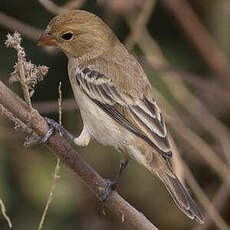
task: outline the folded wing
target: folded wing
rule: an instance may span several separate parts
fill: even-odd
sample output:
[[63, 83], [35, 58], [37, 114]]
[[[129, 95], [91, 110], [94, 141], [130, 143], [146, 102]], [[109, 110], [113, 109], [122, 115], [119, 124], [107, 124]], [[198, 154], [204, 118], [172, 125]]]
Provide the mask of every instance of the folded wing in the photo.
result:
[[102, 73], [95, 69], [87, 67], [82, 67], [77, 70], [76, 75], [76, 82], [85, 94], [106, 113], [113, 119], [122, 126], [137, 136], [141, 138], [145, 141], [156, 150], [164, 157], [170, 157], [172, 153], [171, 153], [167, 135], [167, 130], [161, 113], [156, 103], [153, 98], [149, 98], [143, 97], [138, 99], [134, 101], [131, 95], [119, 91], [119, 90], [111, 79]]

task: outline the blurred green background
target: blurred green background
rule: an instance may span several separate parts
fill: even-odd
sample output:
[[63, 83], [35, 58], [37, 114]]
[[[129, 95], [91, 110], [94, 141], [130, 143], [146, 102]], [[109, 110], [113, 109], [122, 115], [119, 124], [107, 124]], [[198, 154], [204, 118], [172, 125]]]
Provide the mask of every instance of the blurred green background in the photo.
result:
[[[0, 196], [3, 200], [14, 229], [20, 230], [37, 229], [49, 192], [56, 163], [56, 156], [43, 146], [39, 145], [27, 148], [23, 144], [26, 137], [13, 129], [13, 124], [0, 117]], [[43, 229], [49, 230], [74, 229], [82, 230], [125, 229], [132, 229], [126, 225], [124, 225], [107, 210], [103, 213], [103, 206], [74, 173], [64, 165], [62, 165], [53, 201], [49, 209]], [[180, 212], [161, 183], [138, 164], [132, 161], [124, 173], [120, 182], [118, 192], [132, 205], [161, 229], [169, 230], [180, 229], [196, 229], [196, 224]], [[148, 30], [152, 37], [158, 44], [161, 50], [173, 69], [182, 70], [195, 75], [211, 84], [220, 84], [218, 79], [200, 55], [174, 18], [162, 3], [162, 1], [158, 1], [147, 25]], [[48, 76], [36, 86], [35, 93], [32, 98], [33, 103], [57, 100], [58, 95], [57, 90], [59, 82], [62, 82], [63, 99], [69, 99], [73, 97], [67, 74], [67, 58], [59, 51], [49, 50], [36, 46], [36, 41], [22, 34], [23, 44], [28, 58], [32, 63], [49, 66]], [[230, 0], [190, 0], [189, 3], [218, 45], [229, 58], [230, 50]], [[130, 31], [125, 18], [141, 7], [142, 1], [127, 1], [130, 5], [122, 11], [122, 3], [110, 5], [109, 0], [101, 1], [87, 0], [81, 8], [94, 13], [103, 18], [112, 28], [121, 41], [125, 41]], [[23, 22], [42, 31], [54, 16], [41, 5], [38, 0], [0, 0], [0, 12]], [[121, 155], [111, 148], [102, 146], [94, 141], [88, 146], [83, 148], [75, 147], [78, 152], [96, 169], [101, 176], [112, 179], [118, 171]], [[202, 158], [198, 157], [193, 158], [192, 150], [188, 151], [182, 140], [175, 135], [178, 148], [208, 197], [212, 199], [220, 185], [221, 179], [204, 163]], [[207, 93], [200, 88], [190, 82], [185, 81], [188, 88], [195, 95], [207, 106], [217, 119], [221, 120], [229, 130], [229, 104], [211, 93]], [[3, 82], [8, 84], [9, 75], [16, 61], [16, 54], [14, 50], [5, 47], [4, 42], [8, 33], [12, 33], [9, 27], [5, 26], [0, 21], [0, 77]], [[82, 122], [78, 109], [71, 109], [63, 112], [63, 124], [72, 134], [79, 135], [82, 128]], [[200, 130], [195, 120], [182, 109], [178, 107], [179, 113], [186, 124], [196, 132], [224, 158], [221, 154], [222, 150], [216, 145], [216, 141], [205, 132]], [[162, 79], [164, 74], [153, 72], [150, 68], [145, 68], [152, 85], [158, 89], [172, 104], [177, 104]], [[220, 213], [228, 224], [230, 224], [230, 203], [228, 197]], [[7, 223], [0, 214], [0, 229], [8, 229]], [[133, 52], [142, 60], [143, 54], [136, 45]], [[57, 120], [57, 111], [44, 114]], [[20, 89], [17, 84], [9, 87], [21, 95]], [[56, 4], [64, 5], [67, 1], [56, 1]], [[214, 223], [207, 229], [218, 229]]]

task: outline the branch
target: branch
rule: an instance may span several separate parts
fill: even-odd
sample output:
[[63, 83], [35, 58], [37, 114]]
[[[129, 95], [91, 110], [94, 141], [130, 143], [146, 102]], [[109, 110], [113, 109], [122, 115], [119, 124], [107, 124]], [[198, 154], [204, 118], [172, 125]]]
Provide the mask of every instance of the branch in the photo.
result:
[[[57, 157], [57, 161], [53, 177], [53, 180], [50, 189], [49, 195], [46, 203], [45, 208], [42, 214], [42, 215], [38, 228], [38, 230], [42, 230], [43, 225], [50, 205], [53, 200], [54, 196], [54, 193], [56, 189], [57, 181], [59, 177], [59, 172], [61, 167], [60, 158]], [[60, 126], [62, 123], [62, 96], [61, 85], [61, 81], [59, 84], [58, 91], [59, 95], [58, 100], [58, 105], [59, 121]], [[62, 138], [62, 134], [60, 133], [59, 134]]]
[[54, 3], [50, 0], [38, 0], [40, 4], [44, 6], [46, 10], [55, 15], [58, 14], [62, 13], [67, 10], [76, 9], [78, 9], [84, 4], [85, 0], [73, 0], [68, 2], [63, 6], [59, 6]]
[[230, 228], [215, 208], [211, 201], [208, 198], [205, 194], [202, 189], [197, 182], [187, 164], [183, 163], [184, 168], [185, 172], [185, 175], [187, 179], [187, 181], [191, 188], [193, 188], [194, 193], [199, 197], [199, 200], [209, 215], [215, 223], [218, 228], [222, 230], [229, 230]]
[[[38, 110], [41, 114], [50, 113], [56, 113], [58, 108], [58, 105], [56, 101], [52, 100], [53, 101], [47, 101], [37, 102], [33, 103], [33, 107]], [[70, 98], [72, 99], [63, 99], [62, 106], [62, 110], [65, 111], [71, 111], [79, 109], [74, 99]]]
[[[227, 201], [227, 200], [229, 197], [229, 187], [227, 183], [223, 183], [216, 193], [215, 197], [212, 200], [212, 202], [215, 208], [219, 213], [223, 207], [228, 204]], [[199, 226], [195, 226], [192, 230], [204, 230], [208, 228], [209, 228], [212, 223], [213, 222], [211, 217], [207, 214], [204, 216], [205, 222], [204, 224]]]
[[42, 31], [31, 26], [18, 20], [15, 18], [11, 17], [0, 11], [0, 25], [1, 25], [13, 31], [17, 31], [21, 33], [25, 36], [29, 38], [30, 39], [34, 40], [38, 40], [39, 36], [41, 35]]
[[131, 31], [126, 39], [125, 44], [126, 47], [130, 52], [134, 46], [139, 39], [142, 34], [143, 29], [146, 27], [150, 17], [157, 2], [156, 0], [145, 0], [141, 10], [139, 14], [136, 16], [132, 15], [137, 18], [134, 22], [130, 27]]
[[13, 227], [10, 219], [6, 213], [6, 209], [4, 204], [1, 198], [0, 201], [0, 205], [2, 214], [4, 218], [7, 222], [8, 223], [8, 227], [11, 229]]
[[229, 81], [230, 73], [229, 62], [227, 58], [224, 53], [220, 50], [218, 46], [214, 40], [210, 35], [207, 30], [197, 16], [187, 1], [183, 0], [162, 0], [166, 8], [170, 10], [177, 20], [189, 38], [193, 43], [203, 57], [206, 62], [213, 71], [216, 72], [225, 84], [226, 88], [230, 89], [230, 79]]
[[[230, 105], [230, 95], [227, 89], [223, 87], [215, 81], [214, 83], [209, 80], [204, 79], [207, 76], [200, 76], [193, 73], [188, 72], [170, 67], [162, 67], [164, 66], [159, 67], [155, 67], [155, 68], [148, 63], [143, 59], [141, 59], [140, 62], [143, 63], [144, 67], [150, 71], [155, 72], [162, 74], [162, 77], [178, 77], [178, 76], [182, 79], [196, 87], [198, 89], [206, 94], [213, 95], [217, 97], [218, 97], [218, 99], [223, 101], [229, 105]], [[211, 75], [210, 78], [212, 77]]]
[[[80, 176], [83, 181], [98, 198], [101, 196], [105, 188], [106, 184], [105, 180], [86, 162], [82, 159], [80, 155], [62, 138], [56, 132], [48, 141], [47, 146], [61, 158], [65, 163], [71, 169]], [[17, 118], [27, 125], [30, 128], [40, 137], [44, 137], [47, 132], [49, 128], [45, 121], [35, 109], [30, 113], [27, 105], [4, 84], [0, 80], [0, 103]], [[158, 230], [143, 214], [139, 212], [126, 201], [116, 192], [114, 191], [108, 198], [104, 203], [105, 207], [106, 207], [117, 216], [135, 229], [144, 230]]]

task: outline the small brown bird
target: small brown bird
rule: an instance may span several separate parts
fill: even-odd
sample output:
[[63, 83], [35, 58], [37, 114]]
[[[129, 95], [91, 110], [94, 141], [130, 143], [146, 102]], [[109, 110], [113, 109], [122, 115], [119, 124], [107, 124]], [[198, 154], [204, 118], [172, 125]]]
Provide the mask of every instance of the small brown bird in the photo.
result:
[[68, 57], [68, 74], [75, 97], [80, 110], [84, 126], [80, 136], [72, 139], [78, 145], [83, 146], [87, 146], [92, 137], [102, 144], [112, 146], [120, 152], [126, 153], [131, 158], [135, 160], [142, 165], [150, 172], [157, 175], [165, 185], [173, 199], [180, 209], [189, 217], [203, 224], [203, 219], [199, 210], [189, 194], [172, 170], [169, 160], [172, 155], [167, 134], [167, 129], [163, 118], [161, 112], [154, 99], [151, 85], [142, 68], [135, 58], [129, 53], [106, 24], [94, 14], [80, 10], [76, 10], [67, 12], [55, 17], [48, 25], [46, 29], [39, 39], [38, 45], [49, 46], [55, 46], [61, 49]]

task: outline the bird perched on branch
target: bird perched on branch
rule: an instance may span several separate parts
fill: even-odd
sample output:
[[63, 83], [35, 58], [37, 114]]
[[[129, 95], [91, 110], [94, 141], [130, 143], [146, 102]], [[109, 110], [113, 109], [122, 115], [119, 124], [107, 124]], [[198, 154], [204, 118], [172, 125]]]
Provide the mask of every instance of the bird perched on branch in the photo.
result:
[[[55, 17], [48, 25], [46, 29], [39, 39], [38, 45], [47, 46], [55, 46], [61, 49], [65, 53], [68, 58], [68, 71], [69, 77], [76, 101], [79, 107], [84, 126], [80, 136], [75, 138], [67, 131], [48, 119], [46, 120], [58, 129], [60, 129], [78, 145], [83, 146], [87, 145], [92, 137], [102, 144], [112, 146], [120, 152], [124, 153], [142, 165], [153, 174], [157, 175], [165, 185], [173, 199], [180, 209], [189, 217], [202, 223], [203, 219], [199, 210], [189, 194], [172, 170], [169, 161], [172, 155], [166, 126], [160, 110], [154, 98], [152, 87], [141, 66], [137, 61], [125, 48], [106, 24], [94, 14], [80, 10], [76, 10], [67, 12]], [[113, 183], [108, 183], [108, 190], [117, 182]], [[122, 165], [121, 172], [125, 167], [127, 162]], [[107, 193], [103, 199], [106, 199]], [[48, 139], [47, 135], [44, 140]]]

